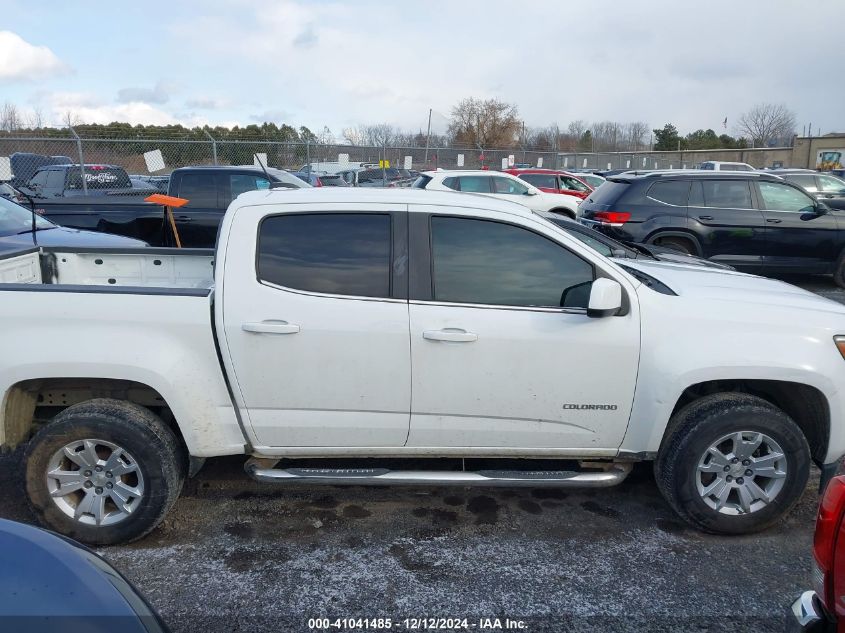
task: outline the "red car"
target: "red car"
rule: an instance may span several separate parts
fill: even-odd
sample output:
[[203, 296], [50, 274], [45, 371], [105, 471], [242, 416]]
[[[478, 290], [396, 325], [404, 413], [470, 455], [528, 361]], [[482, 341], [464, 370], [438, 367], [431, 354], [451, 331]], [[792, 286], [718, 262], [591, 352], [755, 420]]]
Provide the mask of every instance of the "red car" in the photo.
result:
[[845, 476], [834, 476], [826, 488], [820, 505], [814, 534], [812, 582], [813, 590], [805, 591], [792, 605], [785, 630], [806, 633], [845, 633], [845, 520]]
[[575, 196], [583, 200], [595, 189], [581, 179], [566, 171], [536, 168], [523, 168], [521, 169], [506, 169], [505, 172], [513, 175], [531, 184], [544, 192], [564, 194]]

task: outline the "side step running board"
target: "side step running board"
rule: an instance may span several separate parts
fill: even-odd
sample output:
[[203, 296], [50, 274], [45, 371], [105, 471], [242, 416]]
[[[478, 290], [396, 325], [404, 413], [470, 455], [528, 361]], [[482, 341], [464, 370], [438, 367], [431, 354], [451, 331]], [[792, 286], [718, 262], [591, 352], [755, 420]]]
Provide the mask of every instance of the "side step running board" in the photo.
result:
[[578, 471], [511, 471], [485, 470], [473, 472], [465, 471], [402, 471], [379, 468], [370, 469], [276, 468], [261, 468], [259, 460], [247, 460], [245, 471], [256, 481], [290, 484], [368, 485], [401, 485], [535, 487], [609, 487], [622, 482], [632, 470], [632, 463], [620, 462], [609, 464], [606, 469]]

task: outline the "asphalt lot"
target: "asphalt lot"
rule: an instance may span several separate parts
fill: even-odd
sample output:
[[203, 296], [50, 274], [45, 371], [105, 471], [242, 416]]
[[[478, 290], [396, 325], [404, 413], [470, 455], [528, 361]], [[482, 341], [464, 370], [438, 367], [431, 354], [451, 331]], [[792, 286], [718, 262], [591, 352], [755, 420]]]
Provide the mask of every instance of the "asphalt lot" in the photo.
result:
[[[783, 631], [784, 611], [795, 596], [808, 587], [813, 527], [817, 500], [817, 470], [797, 509], [780, 525], [759, 535], [729, 538], [705, 535], [686, 527], [675, 517], [657, 491], [649, 466], [638, 467], [623, 485], [605, 490], [313, 487], [284, 488], [252, 482], [242, 471], [243, 458], [211, 459], [197, 477], [187, 483], [182, 496], [161, 527], [141, 542], [98, 550], [135, 583], [175, 631], [308, 631], [308, 618], [379, 617], [402, 621], [406, 618], [459, 617], [481, 625], [481, 618], [523, 620], [526, 631]], [[20, 485], [20, 453], [0, 456], [0, 517], [32, 523]], [[787, 280], [845, 303], [845, 294], [824, 278], [800, 277]]]

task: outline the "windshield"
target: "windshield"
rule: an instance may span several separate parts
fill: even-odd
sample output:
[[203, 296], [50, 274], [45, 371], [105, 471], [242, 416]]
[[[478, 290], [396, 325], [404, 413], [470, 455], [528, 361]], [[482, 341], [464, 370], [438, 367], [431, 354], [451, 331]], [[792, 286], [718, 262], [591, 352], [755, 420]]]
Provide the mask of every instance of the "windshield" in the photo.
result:
[[[33, 213], [27, 209], [7, 199], [0, 197], [0, 236], [6, 236], [32, 231], [32, 223]], [[54, 224], [41, 216], [35, 215], [35, 223], [36, 229], [41, 229], [54, 228]]]

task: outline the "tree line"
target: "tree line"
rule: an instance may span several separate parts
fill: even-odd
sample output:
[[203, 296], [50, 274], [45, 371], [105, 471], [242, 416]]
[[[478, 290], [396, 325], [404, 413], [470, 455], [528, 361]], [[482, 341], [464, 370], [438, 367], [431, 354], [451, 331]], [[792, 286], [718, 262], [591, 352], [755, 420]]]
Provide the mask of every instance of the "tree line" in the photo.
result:
[[82, 138], [127, 139], [152, 139], [163, 138], [208, 141], [210, 136], [219, 141], [234, 140], [384, 147], [449, 147], [471, 149], [517, 149], [537, 151], [580, 152], [639, 152], [647, 150], [668, 151], [701, 149], [730, 149], [791, 144], [796, 125], [796, 115], [782, 104], [759, 104], [739, 117], [734, 137], [726, 132], [718, 134], [712, 128], [700, 129], [683, 136], [671, 122], [656, 130], [643, 121], [624, 122], [575, 120], [563, 126], [556, 123], [538, 127], [525, 125], [517, 106], [500, 100], [469, 97], [461, 100], [452, 108], [449, 127], [445, 134], [428, 134], [426, 130], [409, 131], [388, 123], [372, 123], [349, 127], [336, 134], [326, 127], [316, 133], [305, 126], [295, 127], [284, 123], [268, 122], [233, 127], [211, 126], [189, 128], [182, 125], [134, 125], [123, 122], [114, 122], [107, 125], [85, 123], [71, 112], [67, 112], [62, 128], [45, 125], [43, 113], [37, 108], [26, 113], [7, 101], [0, 109], [0, 135], [29, 134], [34, 136], [68, 138], [66, 127], [72, 127]]

